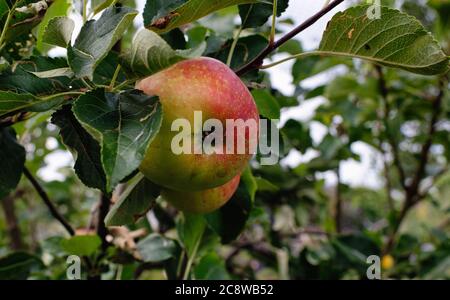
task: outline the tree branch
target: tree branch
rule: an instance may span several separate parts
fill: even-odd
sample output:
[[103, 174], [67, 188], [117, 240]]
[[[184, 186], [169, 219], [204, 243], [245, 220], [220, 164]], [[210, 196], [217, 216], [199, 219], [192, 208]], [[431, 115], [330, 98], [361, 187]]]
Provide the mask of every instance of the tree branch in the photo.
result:
[[268, 45], [258, 56], [248, 63], [239, 69], [235, 71], [238, 76], [242, 76], [252, 70], [257, 69], [263, 65], [263, 61], [266, 57], [277, 49], [285, 43], [293, 38], [300, 33], [314, 24], [325, 15], [336, 7], [345, 0], [336, 0], [326, 6], [317, 13], [295, 28], [277, 41]]
[[419, 190], [420, 185], [426, 175], [425, 172], [427, 164], [429, 159], [431, 147], [433, 143], [433, 139], [436, 131], [436, 126], [438, 122], [441, 111], [442, 101], [444, 97], [444, 92], [446, 85], [446, 80], [444, 76], [439, 82], [439, 93], [433, 101], [432, 114], [430, 121], [427, 140], [424, 144], [423, 144], [419, 161], [419, 165], [412, 181], [405, 189], [405, 201], [396, 223], [388, 239], [384, 252], [386, 254], [392, 251], [394, 245], [401, 225], [409, 210], [423, 199]]
[[101, 238], [102, 242], [102, 249], [104, 250], [107, 248], [108, 244], [106, 238], [109, 232], [104, 221], [109, 211], [110, 205], [110, 197], [102, 192], [100, 199], [98, 209], [98, 216], [96, 229], [97, 231], [97, 235]]
[[436, 131], [436, 126], [438, 122], [441, 111], [442, 101], [444, 97], [444, 92], [445, 86], [444, 79], [439, 80], [439, 93], [434, 100], [432, 109], [433, 113], [430, 122], [428, 134], [428, 138], [422, 148], [420, 158], [420, 163], [412, 182], [407, 191], [407, 199], [413, 204], [419, 200], [415, 197], [419, 195], [419, 186], [425, 175], [425, 170], [429, 159], [430, 151], [433, 141], [434, 135]]
[[48, 195], [40, 184], [37, 180], [26, 167], [24, 167], [23, 172], [43, 201], [50, 211], [51, 215], [57, 220], [61, 223], [61, 224], [71, 236], [75, 236], [75, 231], [65, 218], [60, 214], [55, 206], [51, 201]]
[[334, 220], [335, 218], [335, 223], [336, 231], [338, 234], [342, 232], [342, 209], [343, 204], [341, 192], [341, 181], [340, 170], [340, 166], [338, 166], [336, 170], [337, 183], [336, 186], [336, 198], [335, 213]]
[[389, 144], [391, 148], [394, 161], [394, 165], [395, 165], [399, 174], [401, 186], [406, 190], [407, 189], [406, 180], [406, 175], [400, 159], [400, 152], [397, 144], [394, 138], [392, 137], [389, 126], [389, 117], [391, 110], [388, 99], [388, 95], [389, 91], [387, 86], [381, 66], [377, 65], [376, 64], [375, 68], [377, 72], [379, 81], [379, 90], [381, 97], [383, 101], [384, 108], [384, 112], [383, 119], [387, 137]]
[[0, 199], [0, 203], [3, 209], [7, 227], [7, 231], [9, 236], [11, 250], [21, 250], [25, 249], [25, 246], [22, 237], [21, 229], [20, 228], [19, 223], [15, 209], [15, 200], [23, 194], [23, 191], [19, 191], [14, 195], [8, 196], [4, 199]]
[[430, 192], [430, 191], [438, 180], [444, 175], [448, 172], [450, 171], [450, 167], [448, 166], [441, 170], [431, 178], [431, 182], [429, 186], [425, 188], [420, 191], [419, 196], [419, 198], [420, 200], [425, 198]]

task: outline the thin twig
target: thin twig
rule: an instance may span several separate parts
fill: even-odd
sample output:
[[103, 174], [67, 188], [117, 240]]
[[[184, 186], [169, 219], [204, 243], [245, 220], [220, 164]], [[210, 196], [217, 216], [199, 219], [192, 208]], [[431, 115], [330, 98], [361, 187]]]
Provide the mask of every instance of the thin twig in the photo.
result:
[[24, 242], [23, 242], [21, 229], [19, 225], [19, 221], [16, 212], [16, 207], [15, 200], [22, 196], [24, 190], [19, 190], [13, 195], [8, 196], [5, 198], [0, 200], [0, 204], [3, 209], [6, 223], [6, 230], [9, 236], [10, 246], [12, 250], [21, 250], [26, 249]]
[[22, 112], [15, 115], [6, 117], [6, 118], [0, 120], [0, 128], [3, 128], [8, 127], [20, 122], [25, 121], [32, 117], [33, 115], [32, 113], [26, 112]]
[[273, 0], [273, 13], [272, 18], [271, 31], [269, 41], [270, 44], [273, 44], [275, 40], [276, 28], [276, 22], [278, 11], [278, 0]]
[[336, 7], [345, 0], [336, 0], [326, 6], [314, 15], [285, 35], [277, 41], [268, 45], [258, 56], [248, 63], [239, 69], [235, 71], [237, 75], [241, 76], [247, 73], [252, 70], [257, 69], [263, 64], [263, 60], [269, 55], [285, 43], [290, 40], [297, 35], [314, 24], [325, 15]]
[[336, 196], [335, 217], [335, 223], [336, 231], [338, 234], [342, 232], [342, 209], [343, 204], [341, 192], [341, 181], [340, 170], [340, 166], [338, 166], [336, 170], [337, 183], [336, 186]]
[[50, 211], [50, 212], [54, 218], [60, 222], [61, 224], [71, 236], [75, 236], [75, 231], [73, 228], [64, 217], [60, 214], [55, 206], [51, 201], [48, 195], [40, 184], [37, 180], [26, 167], [24, 167], [23, 172], [24, 174], [33, 186], [43, 201]]
[[429, 186], [425, 188], [423, 188], [418, 197], [420, 198], [418, 199], [423, 199], [429, 194], [431, 190], [435, 185], [438, 180], [443, 176], [449, 172], [450, 168], [447, 166], [440, 171], [431, 178], [431, 182]]
[[394, 211], [395, 207], [394, 202], [392, 195], [392, 184], [391, 177], [389, 171], [389, 167], [388, 163], [386, 159], [386, 155], [387, 154], [383, 153], [383, 166], [385, 177], [385, 186], [386, 194], [390, 211]]
[[113, 90], [117, 79], [120, 73], [121, 67], [121, 66], [122, 65], [118, 64], [113, 75], [113, 79], [112, 77], [109, 87], [110, 90]]
[[195, 244], [191, 254], [188, 257], [188, 258], [184, 272], [183, 279], [184, 280], [188, 280], [189, 278], [190, 272], [195, 259], [202, 240], [203, 238], [204, 230], [204, 228]]

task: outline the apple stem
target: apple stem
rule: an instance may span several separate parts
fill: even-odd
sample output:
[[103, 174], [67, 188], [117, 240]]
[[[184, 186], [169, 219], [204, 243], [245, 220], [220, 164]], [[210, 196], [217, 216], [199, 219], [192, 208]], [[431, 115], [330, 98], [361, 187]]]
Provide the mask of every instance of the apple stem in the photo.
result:
[[83, 24], [86, 23], [87, 19], [87, 0], [83, 0], [82, 13]]
[[278, 0], [273, 0], [273, 7], [272, 24], [270, 38], [269, 43], [272, 44], [273, 44], [275, 40], [276, 28], [276, 22], [278, 10]]

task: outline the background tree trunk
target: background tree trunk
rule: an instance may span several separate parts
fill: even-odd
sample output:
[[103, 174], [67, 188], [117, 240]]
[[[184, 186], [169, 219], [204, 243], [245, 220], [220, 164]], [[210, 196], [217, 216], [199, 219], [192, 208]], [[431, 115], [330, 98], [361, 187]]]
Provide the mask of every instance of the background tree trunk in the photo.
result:
[[15, 210], [15, 197], [9, 196], [0, 201], [6, 221], [7, 228], [7, 232], [9, 237], [10, 243], [10, 248], [13, 250], [21, 250], [25, 248], [22, 238], [21, 232], [19, 224]]

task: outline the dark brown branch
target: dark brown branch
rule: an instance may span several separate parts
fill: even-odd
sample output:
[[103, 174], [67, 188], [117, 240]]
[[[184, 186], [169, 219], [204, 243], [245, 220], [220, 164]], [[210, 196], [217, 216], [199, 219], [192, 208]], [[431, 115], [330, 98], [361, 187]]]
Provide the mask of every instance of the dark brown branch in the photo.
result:
[[96, 228], [97, 232], [97, 235], [101, 238], [102, 242], [102, 249], [105, 250], [108, 245], [106, 238], [108, 234], [109, 233], [104, 220], [105, 220], [107, 214], [108, 214], [110, 206], [110, 197], [107, 195], [102, 193], [101, 196], [98, 208], [97, 224]]
[[20, 122], [27, 120], [31, 115], [30, 113], [23, 112], [12, 116], [9, 116], [1, 120], [0, 121], [0, 128], [4, 127], [8, 127]]
[[377, 65], [376, 64], [375, 68], [377, 72], [379, 81], [378, 80], [380, 94], [383, 101], [384, 108], [384, 112], [383, 119], [386, 133], [389, 144], [391, 148], [393, 157], [394, 163], [399, 175], [401, 185], [406, 191], [407, 187], [406, 180], [406, 176], [400, 157], [400, 151], [396, 142], [394, 138], [391, 134], [389, 126], [389, 117], [391, 110], [389, 103], [388, 96], [389, 91], [387, 86], [381, 66]]
[[61, 224], [71, 236], [75, 235], [75, 231], [65, 218], [60, 214], [55, 206], [51, 201], [48, 195], [40, 184], [37, 180], [26, 167], [24, 167], [23, 172], [43, 201], [48, 208], [52, 216], [61, 223]]
[[414, 178], [412, 182], [407, 191], [407, 199], [413, 204], [419, 200], [415, 197], [419, 195], [419, 187], [421, 182], [425, 176], [425, 171], [429, 158], [431, 147], [433, 143], [433, 139], [436, 131], [436, 126], [438, 122], [441, 111], [442, 102], [444, 97], [444, 93], [445, 85], [443, 78], [439, 83], [439, 93], [434, 101], [432, 109], [433, 113], [430, 122], [428, 134], [428, 138], [422, 148], [420, 156], [419, 165]]
[[433, 176], [432, 176], [430, 185], [427, 187], [422, 189], [419, 194], [419, 200], [424, 199], [430, 192], [436, 182], [444, 175], [450, 171], [449, 167], [447, 166], [441, 170], [436, 174]]
[[345, 0], [336, 0], [331, 3], [324, 7], [324, 8], [288, 33], [277, 41], [268, 45], [258, 56], [244, 66], [234, 72], [239, 76], [243, 75], [252, 70], [257, 69], [263, 65], [263, 61], [266, 57], [277, 49], [285, 43], [293, 38], [300, 33], [314, 24], [325, 15], [336, 7]]
[[426, 176], [425, 171], [429, 159], [431, 147], [433, 143], [433, 139], [436, 131], [436, 126], [438, 122], [441, 111], [442, 102], [444, 97], [444, 92], [446, 84], [446, 80], [442, 78], [439, 83], [439, 93], [433, 101], [432, 114], [430, 121], [427, 140], [423, 145], [422, 148], [419, 161], [419, 165], [411, 184], [405, 188], [405, 201], [398, 217], [395, 225], [388, 239], [387, 245], [384, 250], [385, 254], [391, 252], [394, 246], [401, 225], [403, 221], [410, 209], [423, 199], [419, 190], [420, 184]]
[[388, 238], [386, 245], [383, 251], [383, 254], [389, 254], [392, 250], [395, 244], [398, 232], [403, 221], [411, 207], [412, 206], [408, 205], [406, 200], [405, 203], [399, 215], [398, 216], [391, 233]]
[[21, 250], [25, 248], [22, 237], [22, 234], [19, 226], [19, 222], [16, 214], [15, 207], [15, 199], [21, 196], [17, 193], [12, 196], [8, 196], [5, 198], [0, 200], [1, 205], [3, 209], [6, 221], [7, 229], [8, 234], [10, 242], [10, 246], [12, 250]]
[[389, 171], [389, 167], [388, 162], [387, 162], [385, 157], [385, 153], [383, 153], [383, 166], [385, 178], [385, 186], [386, 194], [390, 211], [394, 211], [395, 207], [394, 205], [394, 201], [392, 197], [392, 184], [391, 177]]

